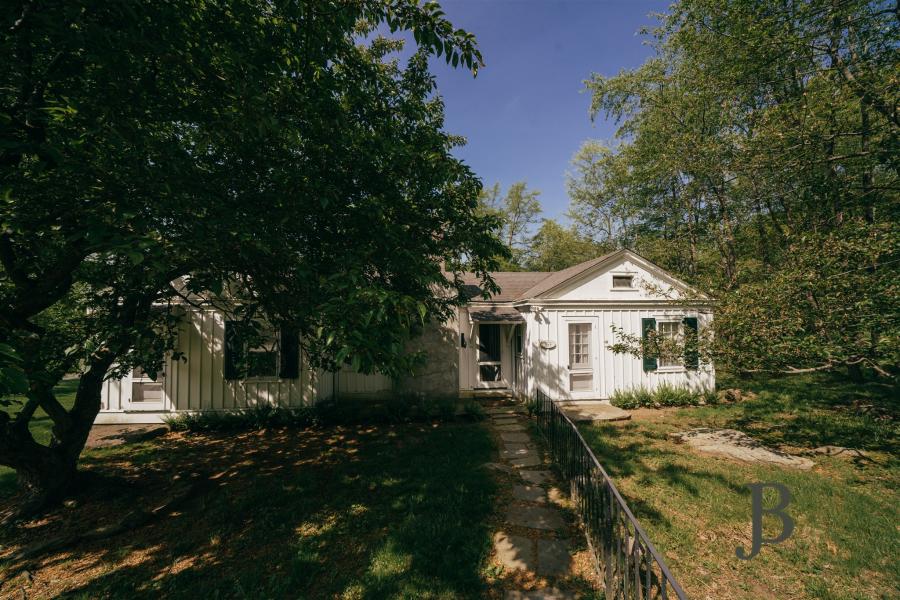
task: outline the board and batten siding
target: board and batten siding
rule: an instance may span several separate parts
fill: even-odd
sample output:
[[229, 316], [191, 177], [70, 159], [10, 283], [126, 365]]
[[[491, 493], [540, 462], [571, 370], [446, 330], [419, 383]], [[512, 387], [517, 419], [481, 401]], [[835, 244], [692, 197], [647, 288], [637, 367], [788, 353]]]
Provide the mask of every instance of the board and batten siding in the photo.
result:
[[168, 414], [181, 411], [201, 411], [234, 410], [266, 404], [274, 406], [295, 408], [309, 405], [332, 396], [334, 392], [332, 375], [316, 369], [309, 369], [301, 358], [299, 377], [295, 379], [267, 378], [254, 378], [242, 380], [225, 380], [224, 375], [224, 314], [213, 309], [190, 309], [179, 327], [176, 350], [184, 355], [180, 361], [170, 358], [165, 361], [164, 368], [162, 407], [157, 410], [148, 411], [131, 403], [132, 376], [106, 380], [101, 395], [101, 410], [96, 422], [101, 423], [161, 421]]
[[[699, 369], [672, 368], [644, 371], [641, 359], [628, 354], [614, 354], [607, 346], [616, 342], [611, 326], [615, 325], [630, 334], [640, 336], [642, 319], [647, 318], [679, 320], [686, 316], [698, 316], [700, 328], [711, 325], [711, 315], [685, 309], [661, 306], [636, 309], [630, 308], [591, 309], [579, 308], [549, 308], [543, 307], [526, 312], [526, 369], [529, 394], [540, 388], [559, 399], [569, 399], [567, 352], [569, 322], [590, 322], [595, 325], [592, 337], [592, 360], [594, 364], [595, 382], [592, 396], [598, 399], [608, 399], [615, 390], [642, 386], [653, 389], [664, 382], [675, 385], [686, 385], [695, 389], [707, 389], [714, 386], [714, 372], [712, 366], [701, 364]], [[541, 347], [542, 341], [555, 343], [555, 347], [547, 349]]]

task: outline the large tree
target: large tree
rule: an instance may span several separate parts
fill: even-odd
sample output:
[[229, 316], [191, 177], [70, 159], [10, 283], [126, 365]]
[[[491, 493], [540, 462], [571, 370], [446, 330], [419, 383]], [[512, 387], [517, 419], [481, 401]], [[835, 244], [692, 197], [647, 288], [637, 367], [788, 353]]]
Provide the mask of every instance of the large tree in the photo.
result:
[[843, 367], [858, 375], [864, 365], [882, 375], [890, 375], [898, 366], [900, 250], [898, 167], [900, 132], [898, 84], [900, 24], [896, 2], [863, 0], [794, 2], [779, 0], [680, 0], [652, 34], [656, 55], [639, 68], [610, 77], [595, 75], [589, 82], [595, 114], [604, 113], [620, 121], [616, 151], [601, 162], [599, 180], [613, 184], [606, 196], [635, 217], [633, 244], [644, 254], [712, 293], [719, 301], [714, 339], [720, 364], [747, 371], [797, 371]]
[[575, 227], [565, 227], [553, 219], [545, 219], [536, 234], [531, 238], [526, 257], [526, 269], [534, 271], [557, 271], [594, 258], [613, 250], [611, 245], [599, 244], [581, 235]]
[[499, 257], [501, 267], [506, 270], [520, 270], [525, 267], [531, 247], [532, 228], [539, 222], [542, 209], [539, 199], [540, 190], [529, 190], [525, 181], [512, 183], [504, 196], [501, 192], [500, 184], [496, 183], [491, 187], [483, 189], [480, 196], [481, 210], [483, 214], [499, 220], [501, 226], [500, 236], [508, 252]]
[[[138, 365], [153, 373], [173, 343], [180, 302], [222, 302], [249, 323], [261, 318], [297, 330], [311, 364], [330, 366], [349, 361], [362, 370], [400, 371], [410, 364], [403, 343], [425, 320], [444, 318], [459, 296], [440, 264], [486, 273], [504, 251], [493, 233], [497, 221], [478, 210], [479, 179], [449, 152], [460, 140], [443, 132], [443, 107], [426, 64], [431, 55], [475, 71], [482, 62], [471, 35], [450, 25], [437, 5], [407, 0], [223, 1], [23, 1], [4, 2], [0, 17], [0, 324], [5, 373], [24, 372], [28, 386], [25, 402], [0, 415], [0, 464], [16, 468], [24, 493], [20, 508], [27, 513], [65, 494], [75, 480], [77, 460], [97, 412], [104, 379]], [[81, 373], [74, 406], [67, 409], [54, 396], [53, 387], [66, 372]], [[34, 441], [28, 425], [39, 406], [53, 420], [53, 439], [47, 447]], [[386, 29], [412, 31], [418, 49], [404, 65], [395, 57], [401, 43], [378, 35]]]
[[577, 231], [583, 236], [607, 246], [634, 245], [633, 225], [635, 208], [624, 201], [628, 196], [632, 177], [620, 155], [596, 140], [587, 140], [572, 157], [571, 169], [566, 175], [566, 184], [570, 202], [569, 217], [573, 222]]

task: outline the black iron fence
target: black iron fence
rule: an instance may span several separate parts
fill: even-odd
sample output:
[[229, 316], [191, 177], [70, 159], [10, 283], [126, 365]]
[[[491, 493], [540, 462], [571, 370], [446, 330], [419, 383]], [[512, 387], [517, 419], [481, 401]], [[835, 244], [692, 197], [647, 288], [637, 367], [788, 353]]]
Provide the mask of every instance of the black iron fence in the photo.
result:
[[538, 424], [552, 457], [571, 487], [571, 495], [582, 519], [593, 554], [603, 578], [606, 600], [643, 600], [675, 598], [685, 600], [686, 596], [611, 480], [572, 421], [561, 409], [558, 403], [539, 390], [535, 398]]

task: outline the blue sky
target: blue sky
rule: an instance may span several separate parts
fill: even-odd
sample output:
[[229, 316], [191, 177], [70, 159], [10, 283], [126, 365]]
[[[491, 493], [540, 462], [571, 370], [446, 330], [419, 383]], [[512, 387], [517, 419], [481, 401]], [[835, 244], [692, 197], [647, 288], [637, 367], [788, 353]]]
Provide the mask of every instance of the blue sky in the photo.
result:
[[599, 119], [592, 125], [588, 112], [590, 98], [582, 83], [593, 71], [607, 76], [640, 65], [652, 52], [637, 31], [643, 26], [658, 23], [649, 13], [665, 11], [669, 1], [614, 0], [441, 0], [441, 6], [453, 24], [475, 34], [487, 66], [475, 78], [465, 69], [454, 69], [437, 60], [433, 64], [439, 91], [446, 101], [446, 130], [467, 137], [468, 145], [455, 153], [474, 169], [488, 186], [499, 180], [504, 190], [515, 181], [526, 180], [530, 188], [539, 189], [546, 217], [560, 218], [568, 208], [564, 175], [573, 154], [585, 139], [612, 140], [616, 124]]

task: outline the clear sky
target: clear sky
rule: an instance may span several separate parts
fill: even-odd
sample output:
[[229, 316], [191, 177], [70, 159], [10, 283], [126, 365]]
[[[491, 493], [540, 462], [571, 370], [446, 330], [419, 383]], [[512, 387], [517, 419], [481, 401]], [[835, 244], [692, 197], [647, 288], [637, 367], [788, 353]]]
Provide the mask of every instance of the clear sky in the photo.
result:
[[588, 112], [590, 100], [582, 82], [593, 72], [611, 76], [623, 69], [639, 66], [652, 52], [638, 33], [639, 28], [658, 24], [649, 14], [665, 11], [669, 1], [623, 0], [440, 0], [443, 9], [453, 24], [475, 34], [486, 64], [475, 79], [465, 68], [455, 70], [440, 61], [433, 61], [439, 92], [446, 101], [446, 131], [467, 137], [469, 145], [455, 151], [488, 185], [499, 181], [504, 190], [515, 181], [526, 180], [530, 188], [540, 190], [545, 217], [561, 217], [568, 208], [564, 177], [569, 161], [582, 142], [590, 138], [611, 140], [616, 126], [601, 117], [592, 125]]

